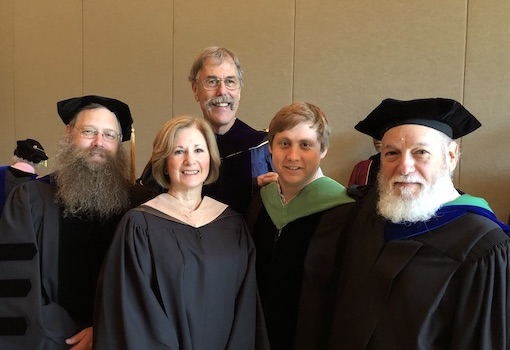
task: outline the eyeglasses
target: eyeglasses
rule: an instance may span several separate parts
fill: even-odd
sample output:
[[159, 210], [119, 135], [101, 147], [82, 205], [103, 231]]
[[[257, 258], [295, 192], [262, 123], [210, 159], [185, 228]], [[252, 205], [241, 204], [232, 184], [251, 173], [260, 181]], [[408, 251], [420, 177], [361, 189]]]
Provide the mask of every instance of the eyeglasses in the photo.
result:
[[234, 77], [228, 77], [223, 79], [216, 77], [210, 77], [203, 79], [201, 82], [203, 87], [207, 90], [213, 90], [217, 89], [220, 85], [221, 81], [223, 81], [225, 86], [228, 90], [236, 90], [240, 88], [240, 83], [238, 79]]
[[90, 127], [86, 127], [82, 129], [75, 127], [80, 133], [81, 137], [88, 139], [92, 139], [96, 138], [99, 133], [103, 136], [104, 141], [109, 142], [114, 142], [120, 139], [122, 135], [112, 130], [107, 129], [100, 132], [94, 128]]

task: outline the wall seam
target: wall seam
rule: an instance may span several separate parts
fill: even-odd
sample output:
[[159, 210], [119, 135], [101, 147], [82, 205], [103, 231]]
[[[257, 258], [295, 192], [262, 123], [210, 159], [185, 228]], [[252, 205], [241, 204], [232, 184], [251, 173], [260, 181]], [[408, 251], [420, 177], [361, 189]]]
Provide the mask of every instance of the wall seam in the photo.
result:
[[[465, 97], [466, 81], [467, 59], [468, 46], [469, 16], [469, 0], [466, 0], [465, 23], [464, 51], [463, 60], [463, 71], [462, 80], [461, 99], [461, 103], [465, 106]], [[458, 164], [458, 188], [462, 188], [461, 181], [462, 183], [462, 161], [463, 160], [459, 159]], [[463, 142], [462, 137], [459, 141], [459, 148], [462, 149], [462, 144]]]
[[295, 93], [294, 89], [295, 83], [295, 69], [296, 61], [295, 63], [296, 57], [296, 34], [297, 12], [297, 1], [299, 0], [294, 0], [294, 11], [293, 26], [292, 55], [292, 66], [291, 70], [292, 72], [291, 77], [292, 75], [291, 82], [291, 102], [294, 102], [294, 97]]
[[13, 90], [12, 99], [12, 109], [14, 122], [13, 127], [14, 131], [14, 135], [12, 144], [14, 144], [18, 138], [17, 127], [17, 120], [16, 95], [17, 97], [16, 90], [16, 56], [15, 33], [16, 35], [15, 28], [15, 24], [14, 26], [15, 20], [14, 21], [15, 13], [15, 0], [11, 0], [11, 12], [12, 14], [11, 18], [12, 40], [11, 44], [12, 54], [12, 92]]
[[175, 13], [176, 15], [175, 6], [175, 0], [173, 0], [172, 3], [172, 16], [171, 14], [172, 22], [171, 44], [172, 46], [171, 53], [172, 51], [171, 64], [171, 69], [170, 71], [171, 75], [170, 79], [171, 83], [171, 90], [170, 94], [171, 98], [171, 115], [174, 116], [175, 114], [175, 94], [174, 90], [175, 82], [175, 55], [176, 57], [175, 50]]
[[82, 48], [81, 59], [82, 59], [81, 66], [81, 82], [82, 87], [81, 94], [84, 95], [85, 89], [85, 37], [85, 30], [84, 19], [85, 21], [84, 14], [84, 1], [86, 0], [82, 0], [81, 5], [81, 27], [82, 25], [81, 38], [82, 42], [81, 43]]

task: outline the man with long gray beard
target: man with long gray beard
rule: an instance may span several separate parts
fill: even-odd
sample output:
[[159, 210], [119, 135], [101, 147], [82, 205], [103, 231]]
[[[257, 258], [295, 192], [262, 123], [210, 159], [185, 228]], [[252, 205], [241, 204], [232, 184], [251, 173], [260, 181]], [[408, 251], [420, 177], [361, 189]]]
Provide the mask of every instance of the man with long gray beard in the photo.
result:
[[365, 186], [349, 192], [357, 196], [359, 208], [345, 241], [345, 252], [340, 268], [333, 336], [329, 349], [508, 349], [510, 337], [510, 250], [509, 227], [498, 220], [485, 200], [458, 191], [454, 186], [452, 174], [459, 160], [459, 146], [454, 140], [467, 135], [481, 126], [478, 120], [458, 102], [450, 99], [430, 98], [406, 101], [386, 99], [363, 120], [356, 125], [357, 130], [382, 141], [381, 164], [377, 186]]
[[[236, 114], [239, 106], [243, 84], [243, 74], [238, 56], [227, 48], [214, 46], [205, 48], [196, 58], [192, 65], [188, 79], [189, 79], [195, 99], [201, 107], [204, 119], [208, 121], [214, 131], [222, 162], [218, 181], [203, 187], [203, 194], [225, 203], [238, 212], [245, 213], [252, 198], [258, 191], [257, 176], [273, 171], [271, 156], [269, 151], [266, 132], [254, 129], [239, 119]], [[159, 186], [152, 176], [151, 161], [145, 167], [141, 178], [137, 181], [146, 187], [151, 188], [158, 194], [167, 191]]]
[[113, 235], [116, 224], [126, 210], [138, 204], [134, 196], [134, 189], [129, 180], [129, 159], [121, 144], [131, 138], [132, 117], [128, 105], [118, 100], [99, 96], [90, 95], [57, 102], [58, 113], [66, 126], [66, 133], [59, 145], [56, 160], [56, 169], [52, 174], [17, 187], [6, 203], [0, 225], [0, 349], [68, 349], [79, 350], [92, 348], [92, 318], [96, 281], [102, 261]]

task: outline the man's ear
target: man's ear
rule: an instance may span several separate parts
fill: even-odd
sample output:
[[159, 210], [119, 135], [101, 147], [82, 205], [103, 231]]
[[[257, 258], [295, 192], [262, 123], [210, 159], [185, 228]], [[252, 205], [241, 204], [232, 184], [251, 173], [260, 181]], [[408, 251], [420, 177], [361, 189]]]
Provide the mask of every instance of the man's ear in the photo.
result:
[[324, 158], [326, 155], [328, 151], [328, 148], [325, 149], [325, 150], [321, 152], [320, 157], [321, 160], [324, 159]]
[[455, 169], [457, 165], [459, 158], [459, 146], [456, 141], [451, 141], [448, 147], [447, 162], [449, 169], [450, 173], [452, 173]]
[[194, 81], [192, 84], [192, 90], [194, 94], [195, 100], [197, 102], [199, 101], [198, 94], [198, 86]]

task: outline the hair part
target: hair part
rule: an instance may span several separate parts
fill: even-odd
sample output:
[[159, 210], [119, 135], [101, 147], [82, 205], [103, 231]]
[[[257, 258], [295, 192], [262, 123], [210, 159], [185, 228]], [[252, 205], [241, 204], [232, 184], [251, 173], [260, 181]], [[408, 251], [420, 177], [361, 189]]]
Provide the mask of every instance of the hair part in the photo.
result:
[[230, 59], [236, 67], [237, 73], [241, 88], [243, 87], [243, 72], [241, 68], [239, 59], [237, 55], [232, 51], [226, 48], [222, 47], [215, 46], [211, 46], [204, 49], [195, 59], [192, 65], [188, 79], [192, 84], [197, 83], [199, 74], [207, 60], [210, 59], [214, 60], [218, 65], [222, 64], [226, 60]]
[[312, 128], [316, 129], [317, 138], [320, 143], [322, 153], [329, 147], [331, 130], [325, 115], [320, 109], [320, 108], [310, 103], [302, 102], [295, 102], [280, 109], [271, 121], [269, 128], [268, 136], [269, 144], [271, 145], [276, 134], [283, 131], [291, 129], [299, 124], [308, 122], [312, 122]]
[[204, 184], [209, 184], [214, 182], [218, 179], [221, 160], [214, 133], [210, 125], [202, 118], [185, 115], [173, 117], [164, 124], [158, 132], [153, 144], [153, 150], [151, 158], [152, 173], [159, 185], [166, 189], [170, 188], [170, 179], [167, 173], [167, 160], [174, 148], [176, 135], [179, 130], [195, 127], [201, 132], [205, 139], [210, 157], [210, 166], [209, 173]]

